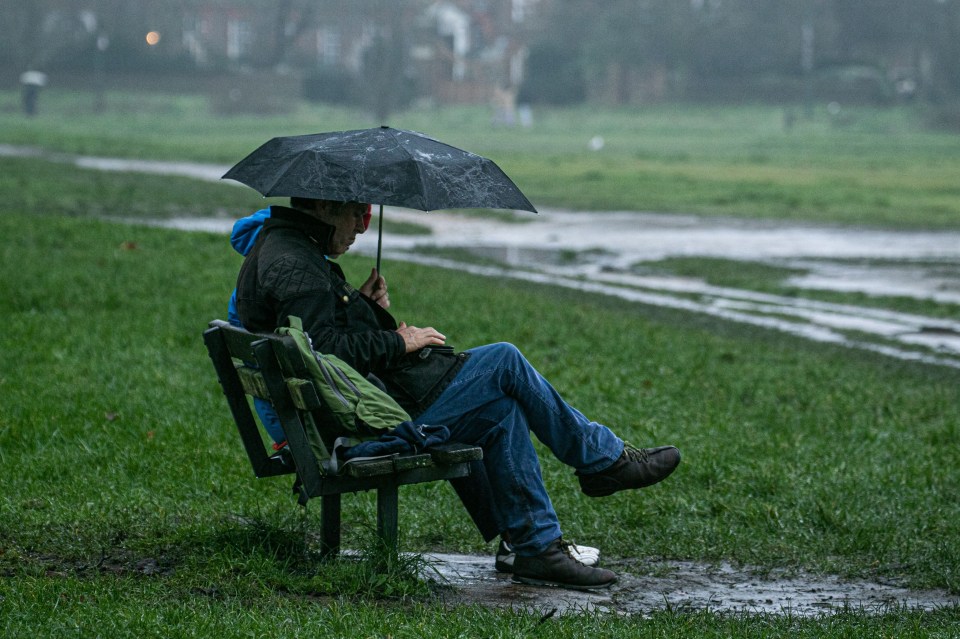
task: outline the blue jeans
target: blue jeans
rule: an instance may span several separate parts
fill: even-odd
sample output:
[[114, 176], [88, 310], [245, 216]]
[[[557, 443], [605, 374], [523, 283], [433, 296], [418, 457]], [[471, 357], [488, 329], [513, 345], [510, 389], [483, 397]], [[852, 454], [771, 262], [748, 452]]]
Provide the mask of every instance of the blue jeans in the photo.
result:
[[425, 424], [441, 424], [450, 428], [451, 440], [481, 446], [484, 452], [484, 464], [494, 496], [494, 508], [499, 529], [508, 533], [510, 541], [518, 554], [530, 556], [538, 554], [561, 535], [559, 521], [543, 483], [538, 458], [530, 436], [531, 431], [563, 463], [585, 473], [604, 470], [620, 457], [624, 444], [609, 428], [592, 421], [566, 403], [553, 387], [533, 368], [516, 347], [506, 342], [470, 349], [471, 355], [457, 375], [441, 395], [416, 421]]

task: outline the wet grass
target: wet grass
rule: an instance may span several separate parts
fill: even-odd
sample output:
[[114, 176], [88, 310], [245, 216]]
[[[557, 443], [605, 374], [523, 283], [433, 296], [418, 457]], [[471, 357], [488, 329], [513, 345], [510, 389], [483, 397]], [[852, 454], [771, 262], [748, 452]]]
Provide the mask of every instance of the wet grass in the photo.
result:
[[[579, 109], [538, 111], [532, 128], [492, 128], [489, 111], [481, 107], [415, 110], [396, 114], [388, 124], [420, 131], [495, 159], [537, 206], [559, 206], [588, 210], [642, 210], [919, 228], [957, 228], [960, 224], [960, 202], [955, 177], [960, 171], [960, 136], [922, 130], [923, 112], [918, 108], [847, 108], [842, 119], [832, 118], [823, 107], [785, 129], [782, 108], [755, 106], [714, 108], [679, 105], [654, 105], [628, 110]], [[180, 159], [234, 163], [272, 136], [381, 125], [362, 112], [301, 104], [291, 114], [225, 117], [211, 112], [208, 102], [199, 96], [107, 94], [105, 114], [92, 113], [92, 95], [52, 89], [43, 94], [40, 116], [27, 120], [16, 111], [16, 93], [0, 92], [0, 140], [4, 143], [37, 145], [68, 152], [150, 159]], [[588, 142], [598, 135], [606, 142], [600, 151], [591, 151]]]
[[[287, 204], [287, 198], [264, 198], [252, 190], [229, 183], [207, 182], [185, 177], [148, 175], [79, 168], [71, 164], [52, 162], [43, 159], [0, 157], [0, 190], [11, 210], [28, 211], [35, 215], [53, 215], [152, 220], [176, 218], [220, 218], [231, 221], [272, 204]], [[429, 227], [399, 221], [385, 217], [384, 230], [392, 234], [430, 234]], [[377, 210], [374, 206], [373, 229], [377, 226]], [[170, 193], [176, 193], [177, 197], [171, 198]]]
[[[322, 563], [317, 555], [318, 510], [297, 508], [286, 480], [254, 480], [199, 337], [209, 319], [222, 316], [240, 261], [223, 236], [108, 223], [82, 215], [108, 201], [120, 205], [129, 176], [54, 178], [30, 162], [12, 166], [33, 171], [29, 202], [4, 188], [0, 209], [0, 312], [8, 327], [0, 339], [0, 485], [0, 634], [13, 637], [75, 634], [195, 636], [312, 635], [320, 628], [336, 636], [763, 636], [950, 635], [958, 622], [957, 612], [855, 611], [817, 620], [667, 611], [640, 620], [588, 614], [542, 620], [540, 615], [459, 607], [451, 612], [433, 586], [412, 578], [415, 564], [384, 575], [354, 562]], [[641, 574], [646, 556], [797, 569], [960, 591], [960, 503], [957, 498], [960, 439], [957, 371], [906, 363], [669, 311], [525, 283], [505, 283], [397, 262], [391, 264], [391, 290], [396, 316], [412, 324], [438, 326], [459, 349], [502, 339], [515, 342], [575, 405], [637, 444], [674, 442], [683, 449], [685, 462], [670, 481], [643, 492], [590, 501], [579, 493], [574, 475], [544, 451], [543, 473], [568, 538], [595, 545]], [[407, 550], [494, 551], [482, 543], [449, 487], [438, 484], [404, 489], [400, 534]], [[222, 187], [140, 177], [142, 193], [159, 196], [165, 207], [213, 215]], [[371, 541], [374, 499], [366, 494], [344, 500], [345, 544], [377, 555]], [[366, 273], [370, 259], [348, 255], [342, 263], [354, 278]]]
[[[0, 157], [0, 190], [11, 209], [39, 215], [53, 214], [70, 216], [160, 219], [174, 217], [217, 217], [235, 219], [279, 200], [273, 198], [266, 200], [252, 190], [227, 184], [210, 183], [186, 177], [166, 176], [161, 178], [134, 173], [112, 172], [79, 168], [70, 164], [51, 162], [42, 159]], [[171, 191], [178, 194], [176, 198], [170, 198]]]
[[675, 257], [640, 263], [633, 266], [633, 272], [640, 274], [671, 275], [701, 279], [710, 285], [722, 287], [743, 288], [768, 292], [782, 291], [784, 281], [790, 277], [803, 274], [804, 270], [773, 265], [767, 263], [717, 258], [700, 258]]
[[89, 581], [66, 579], [60, 582], [46, 582], [28, 598], [15, 593], [0, 605], [4, 613], [0, 627], [9, 630], [8, 638], [40, 635], [20, 630], [42, 615], [51, 636], [96, 635], [114, 637], [199, 637], [268, 636], [280, 639], [296, 637], [392, 637], [410, 639], [434, 637], [551, 638], [598, 636], [614, 638], [679, 638], [693, 636], [711, 638], [788, 636], [801, 638], [888, 636], [909, 639], [924, 637], [951, 637], [951, 625], [960, 622], [956, 614], [948, 611], [935, 614], [851, 610], [823, 620], [765, 616], [743, 617], [698, 613], [660, 612], [643, 619], [615, 619], [602, 614], [559, 616], [490, 611], [479, 607], [461, 607], [454, 610], [415, 603], [391, 606], [326, 599], [262, 597], [248, 602], [215, 593], [198, 593], [175, 598], [157, 581], [124, 579]]
[[326, 599], [262, 597], [248, 602], [215, 593], [197, 593], [175, 598], [157, 581], [124, 579], [90, 581], [67, 579], [60, 582], [45, 582], [28, 598], [16, 593], [0, 603], [0, 628], [8, 629], [8, 638], [41, 636], [24, 628], [42, 615], [50, 636], [169, 637], [221, 637], [248, 636], [285, 638], [323, 636], [340, 638], [363, 637], [430, 638], [434, 637], [557, 638], [599, 636], [612, 638], [683, 638], [692, 636], [710, 638], [787, 636], [801, 638], [865, 637], [880, 636], [908, 639], [951, 636], [960, 617], [949, 611], [934, 614], [893, 611], [878, 615], [875, 611], [852, 610], [819, 621], [786, 616], [725, 616], [706, 613], [658, 612], [647, 618], [616, 619], [604, 614], [553, 616], [506, 611], [496, 612], [478, 607], [460, 607], [455, 610], [415, 603], [391, 606]]

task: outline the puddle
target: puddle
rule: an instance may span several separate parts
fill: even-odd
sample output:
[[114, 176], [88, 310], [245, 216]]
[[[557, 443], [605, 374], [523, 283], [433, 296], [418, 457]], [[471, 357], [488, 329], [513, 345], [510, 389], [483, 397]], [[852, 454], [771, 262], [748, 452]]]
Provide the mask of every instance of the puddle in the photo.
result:
[[863, 293], [875, 296], [893, 296], [926, 299], [945, 304], [960, 304], [960, 274], [958, 261], [944, 261], [943, 265], [932, 263], [914, 265], [908, 262], [898, 265], [873, 265], [867, 266], [836, 263], [825, 261], [811, 263], [804, 260], [786, 263], [810, 271], [804, 275], [788, 278], [787, 284], [801, 288]]
[[54, 162], [69, 164], [82, 168], [107, 171], [135, 172], [162, 175], [178, 176], [218, 182], [222, 176], [231, 167], [210, 164], [180, 161], [162, 161], [83, 156], [48, 151], [40, 148], [0, 144], [0, 157], [12, 157], [39, 158]]
[[465, 264], [450, 260], [405, 254], [397, 258], [422, 264], [458, 270], [484, 276], [516, 279], [616, 297], [629, 301], [708, 315], [721, 319], [783, 332], [806, 339], [875, 352], [894, 358], [956, 368], [960, 368], [960, 322], [872, 308], [822, 302], [800, 298], [758, 294], [748, 291], [721, 288], [681, 279], [631, 277], [626, 283], [620, 278], [598, 274], [592, 278], [581, 276], [566, 276], [550, 269], [527, 270]]
[[[788, 281], [794, 287], [960, 304], [960, 231], [893, 231], [771, 221], [706, 218], [696, 216], [642, 212], [581, 212], [542, 208], [540, 215], [517, 213], [523, 223], [454, 214], [387, 208], [388, 218], [429, 227], [430, 235], [387, 235], [383, 246], [384, 268], [389, 278], [389, 260], [403, 260], [490, 276], [515, 278], [598, 293], [647, 304], [668, 307], [783, 332], [813, 340], [881, 353], [889, 357], [960, 368], [960, 322], [845, 304], [831, 304], [803, 298], [765, 295], [743, 290], [712, 286], [690, 278], [640, 275], [631, 271], [635, 264], [672, 257], [708, 257], [768, 263], [775, 266], [801, 268], [807, 272]], [[53, 153], [29, 147], [0, 145], [0, 155], [42, 158], [98, 170], [147, 172], [216, 181], [229, 167], [196, 163], [96, 158]], [[233, 220], [170, 219], [147, 222], [167, 227], [228, 234]], [[426, 246], [486, 254], [501, 264], [497, 266], [479, 265], [424, 255]], [[376, 250], [375, 232], [358, 239], [353, 251], [373, 256]]]
[[[428, 237], [387, 237], [383, 255], [481, 274], [537, 281], [697, 313], [784, 332], [805, 338], [876, 352], [901, 359], [960, 368], [960, 322], [847, 304], [832, 304], [799, 297], [778, 296], [715, 286], [691, 278], [640, 275], [632, 271], [635, 264], [672, 257], [708, 257], [768, 263], [773, 266], [802, 268], [808, 273], [789, 282], [796, 287], [862, 293], [874, 296], [899, 296], [942, 303], [960, 303], [960, 233], [952, 231], [892, 231], [766, 221], [751, 221], [649, 213], [544, 211], [538, 216], [519, 214], [528, 224], [512, 224], [494, 220], [465, 219], [441, 212], [426, 214], [392, 209], [387, 215], [428, 225], [433, 233]], [[426, 245], [489, 255], [504, 266], [467, 265], [451, 260], [423, 255]], [[357, 244], [361, 251], [369, 250], [366, 242]]]
[[897, 608], [927, 610], [960, 605], [960, 598], [941, 591], [913, 591], [895, 586], [863, 581], [847, 581], [831, 576], [815, 576], [801, 573], [789, 575], [736, 569], [725, 563], [714, 566], [678, 561], [651, 561], [645, 564], [648, 575], [634, 575], [617, 570], [620, 580], [608, 590], [588, 592], [514, 584], [509, 575], [495, 572], [491, 556], [436, 554], [425, 557], [433, 566], [426, 576], [451, 587], [443, 595], [448, 602], [511, 608], [522, 608], [546, 614], [555, 610], [557, 614], [591, 611], [615, 612], [620, 614], [643, 615], [662, 610], [783, 615], [813, 617], [849, 610], [878, 614]]

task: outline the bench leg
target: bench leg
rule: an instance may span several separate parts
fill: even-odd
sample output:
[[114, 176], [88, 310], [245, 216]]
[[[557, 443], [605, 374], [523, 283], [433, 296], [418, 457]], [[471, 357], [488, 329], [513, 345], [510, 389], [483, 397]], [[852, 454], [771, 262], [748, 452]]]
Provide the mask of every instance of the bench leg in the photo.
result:
[[377, 533], [385, 548], [391, 554], [396, 553], [398, 546], [398, 485], [394, 482], [389, 482], [377, 489]]
[[339, 551], [341, 539], [341, 494], [322, 496], [321, 517], [321, 557], [335, 557]]

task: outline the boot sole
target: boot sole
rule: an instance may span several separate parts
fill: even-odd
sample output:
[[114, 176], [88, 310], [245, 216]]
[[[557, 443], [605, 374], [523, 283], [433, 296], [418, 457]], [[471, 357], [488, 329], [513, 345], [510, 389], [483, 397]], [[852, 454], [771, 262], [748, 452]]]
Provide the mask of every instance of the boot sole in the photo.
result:
[[522, 577], [514, 575], [512, 579], [513, 583], [531, 585], [557, 587], [567, 589], [583, 591], [591, 591], [605, 589], [613, 585], [617, 580], [615, 576], [611, 581], [602, 584], [592, 585], [569, 584], [551, 580], [546, 580], [527, 577]]
[[[501, 573], [512, 574], [514, 571], [513, 557], [508, 561], [498, 556], [495, 561], [495, 570]], [[579, 562], [589, 567], [597, 567], [599, 563], [599, 554], [593, 560], [584, 560], [581, 556], [575, 557]]]
[[665, 475], [651, 482], [636, 486], [630, 486], [617, 483], [616, 487], [612, 485], [597, 489], [596, 488], [588, 490], [581, 485], [581, 492], [588, 497], [606, 497], [625, 490], [641, 490], [655, 485], [663, 481], [672, 475], [679, 465], [679, 460], [676, 465]]
[[641, 490], [656, 485], [669, 477], [674, 472], [671, 469], [671, 473], [650, 483], [644, 484], [637, 486], [626, 486], [622, 485], [612, 488], [588, 491], [581, 488], [582, 493], [589, 497], [605, 497], [627, 490]]

